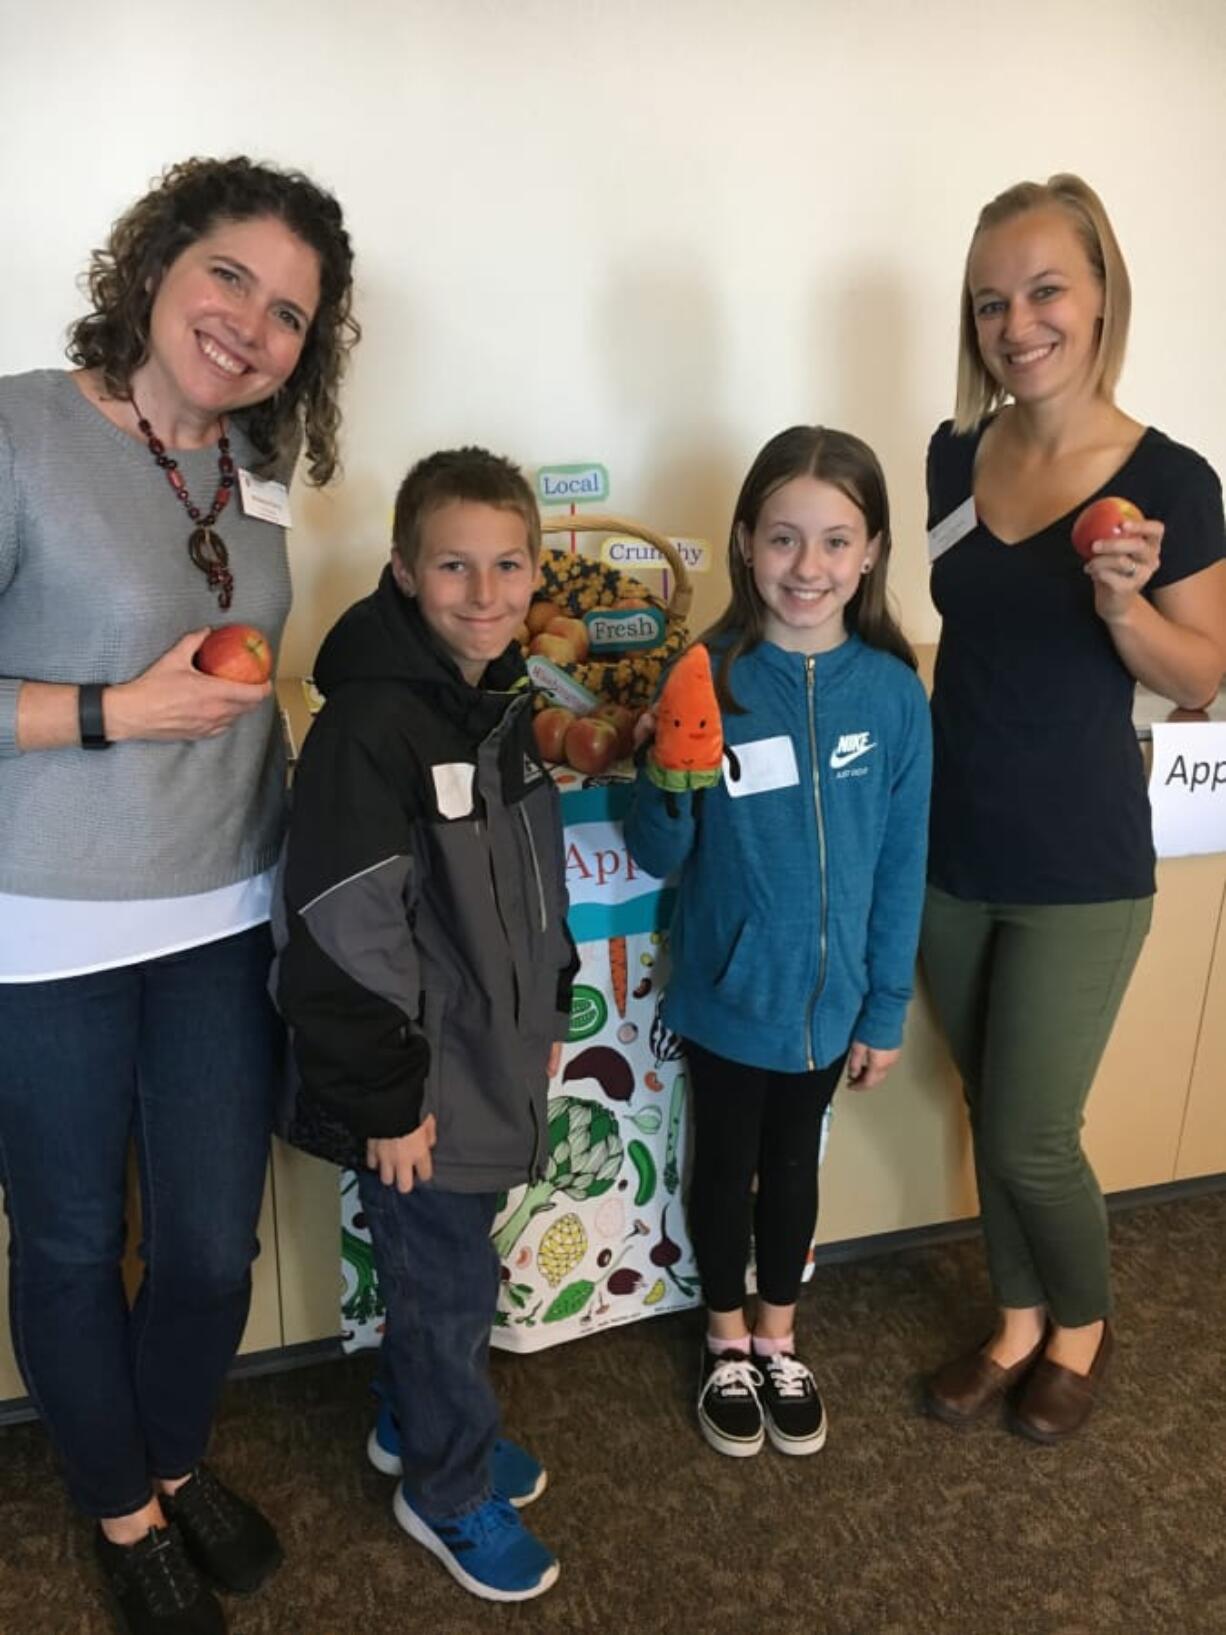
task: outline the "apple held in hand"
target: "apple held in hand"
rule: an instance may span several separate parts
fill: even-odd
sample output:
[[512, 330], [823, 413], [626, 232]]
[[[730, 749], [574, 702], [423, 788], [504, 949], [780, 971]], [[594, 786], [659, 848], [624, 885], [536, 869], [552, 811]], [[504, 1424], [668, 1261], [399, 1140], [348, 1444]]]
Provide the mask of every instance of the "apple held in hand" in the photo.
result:
[[273, 654], [267, 638], [258, 628], [242, 623], [215, 628], [210, 632], [194, 655], [193, 661], [196, 668], [206, 674], [232, 681], [260, 685], [268, 681], [273, 669]]
[[589, 716], [576, 719], [566, 732], [564, 748], [566, 760], [574, 770], [587, 774], [602, 774], [617, 759], [618, 743], [617, 730], [611, 722], [598, 716]]
[[1124, 498], [1109, 496], [1093, 502], [1078, 515], [1072, 527], [1072, 544], [1079, 554], [1088, 561], [1093, 557], [1093, 543], [1110, 538], [1123, 523], [1145, 521], [1143, 515], [1137, 506]]
[[570, 642], [574, 648], [576, 662], [583, 662], [587, 659], [589, 651], [589, 637], [587, 627], [583, 621], [564, 615], [560, 615], [549, 622], [545, 630], [545, 634], [562, 638]]
[[534, 717], [532, 725], [537, 749], [543, 759], [553, 763], [560, 763], [565, 759], [564, 748], [567, 731], [577, 718], [572, 710], [559, 706], [551, 706], [542, 710]]

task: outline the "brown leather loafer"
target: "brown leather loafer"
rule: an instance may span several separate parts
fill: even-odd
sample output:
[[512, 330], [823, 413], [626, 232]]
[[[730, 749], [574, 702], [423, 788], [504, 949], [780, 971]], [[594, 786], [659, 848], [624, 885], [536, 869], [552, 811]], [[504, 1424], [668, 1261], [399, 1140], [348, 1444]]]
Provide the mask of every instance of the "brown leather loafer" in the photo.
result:
[[1109, 1321], [1105, 1321], [1099, 1347], [1089, 1373], [1082, 1375], [1045, 1357], [1038, 1361], [1017, 1401], [1012, 1418], [1013, 1428], [1032, 1440], [1048, 1445], [1063, 1441], [1080, 1431], [1089, 1417], [1101, 1388], [1114, 1346], [1113, 1333]]
[[1008, 1368], [1002, 1367], [989, 1357], [981, 1347], [947, 1362], [926, 1381], [924, 1389], [924, 1404], [926, 1411], [946, 1424], [955, 1427], [968, 1426], [983, 1418], [1026, 1374], [1040, 1356], [1047, 1336], [1043, 1336], [1028, 1355]]

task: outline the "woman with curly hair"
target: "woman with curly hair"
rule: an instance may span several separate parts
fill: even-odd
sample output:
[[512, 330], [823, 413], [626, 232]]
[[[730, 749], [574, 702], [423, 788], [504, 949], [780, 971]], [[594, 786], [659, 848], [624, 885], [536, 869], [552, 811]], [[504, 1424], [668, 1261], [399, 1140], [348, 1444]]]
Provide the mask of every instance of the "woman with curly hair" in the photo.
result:
[[[266, 996], [271, 876], [282, 832], [284, 767], [273, 689], [204, 675], [192, 662], [212, 622], [258, 625], [276, 649], [290, 604], [284, 489], [303, 444], [311, 482], [324, 484], [337, 469], [338, 389], [358, 328], [352, 316], [352, 252], [337, 202], [303, 176], [238, 159], [177, 164], [117, 222], [88, 274], [92, 310], [70, 330], [71, 372], [46, 370], [0, 380], [0, 1131], [0, 1178], [10, 1222], [11, 1335], [23, 1377], [65, 1466], [71, 1497], [98, 1522], [94, 1547], [122, 1626], [136, 1635], [194, 1635], [226, 1628], [213, 1588], [253, 1590], [281, 1559], [272, 1525], [202, 1464], [219, 1391], [245, 1326], [282, 1037]], [[143, 1281], [130, 1307], [122, 1283], [126, 1154], [134, 1141], [141, 1183]]]

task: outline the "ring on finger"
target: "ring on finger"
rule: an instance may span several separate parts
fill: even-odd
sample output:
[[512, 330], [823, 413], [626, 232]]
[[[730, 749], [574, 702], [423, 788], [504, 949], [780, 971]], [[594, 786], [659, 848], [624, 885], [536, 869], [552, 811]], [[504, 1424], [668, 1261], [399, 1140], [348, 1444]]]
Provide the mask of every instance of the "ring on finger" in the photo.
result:
[[1135, 559], [1130, 556], [1126, 558], [1125, 565], [1122, 570], [1129, 579], [1135, 578], [1137, 571], [1137, 563]]

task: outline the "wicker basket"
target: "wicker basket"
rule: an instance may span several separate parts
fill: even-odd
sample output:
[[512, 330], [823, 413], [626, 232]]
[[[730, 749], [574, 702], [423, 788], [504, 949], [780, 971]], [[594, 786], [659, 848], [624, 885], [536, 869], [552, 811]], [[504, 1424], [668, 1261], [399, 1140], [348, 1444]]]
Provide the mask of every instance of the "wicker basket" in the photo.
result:
[[541, 560], [542, 589], [536, 600], [550, 600], [574, 617], [627, 598], [644, 600], [663, 612], [667, 621], [664, 643], [649, 651], [598, 657], [561, 668], [602, 700], [642, 708], [652, 699], [664, 666], [682, 650], [688, 638], [686, 624], [693, 593], [686, 565], [673, 541], [636, 522], [615, 515], [581, 513], [543, 519], [543, 534], [594, 533], [629, 536], [647, 542], [662, 555], [674, 577], [668, 602], [628, 573], [578, 553], [544, 550]]

